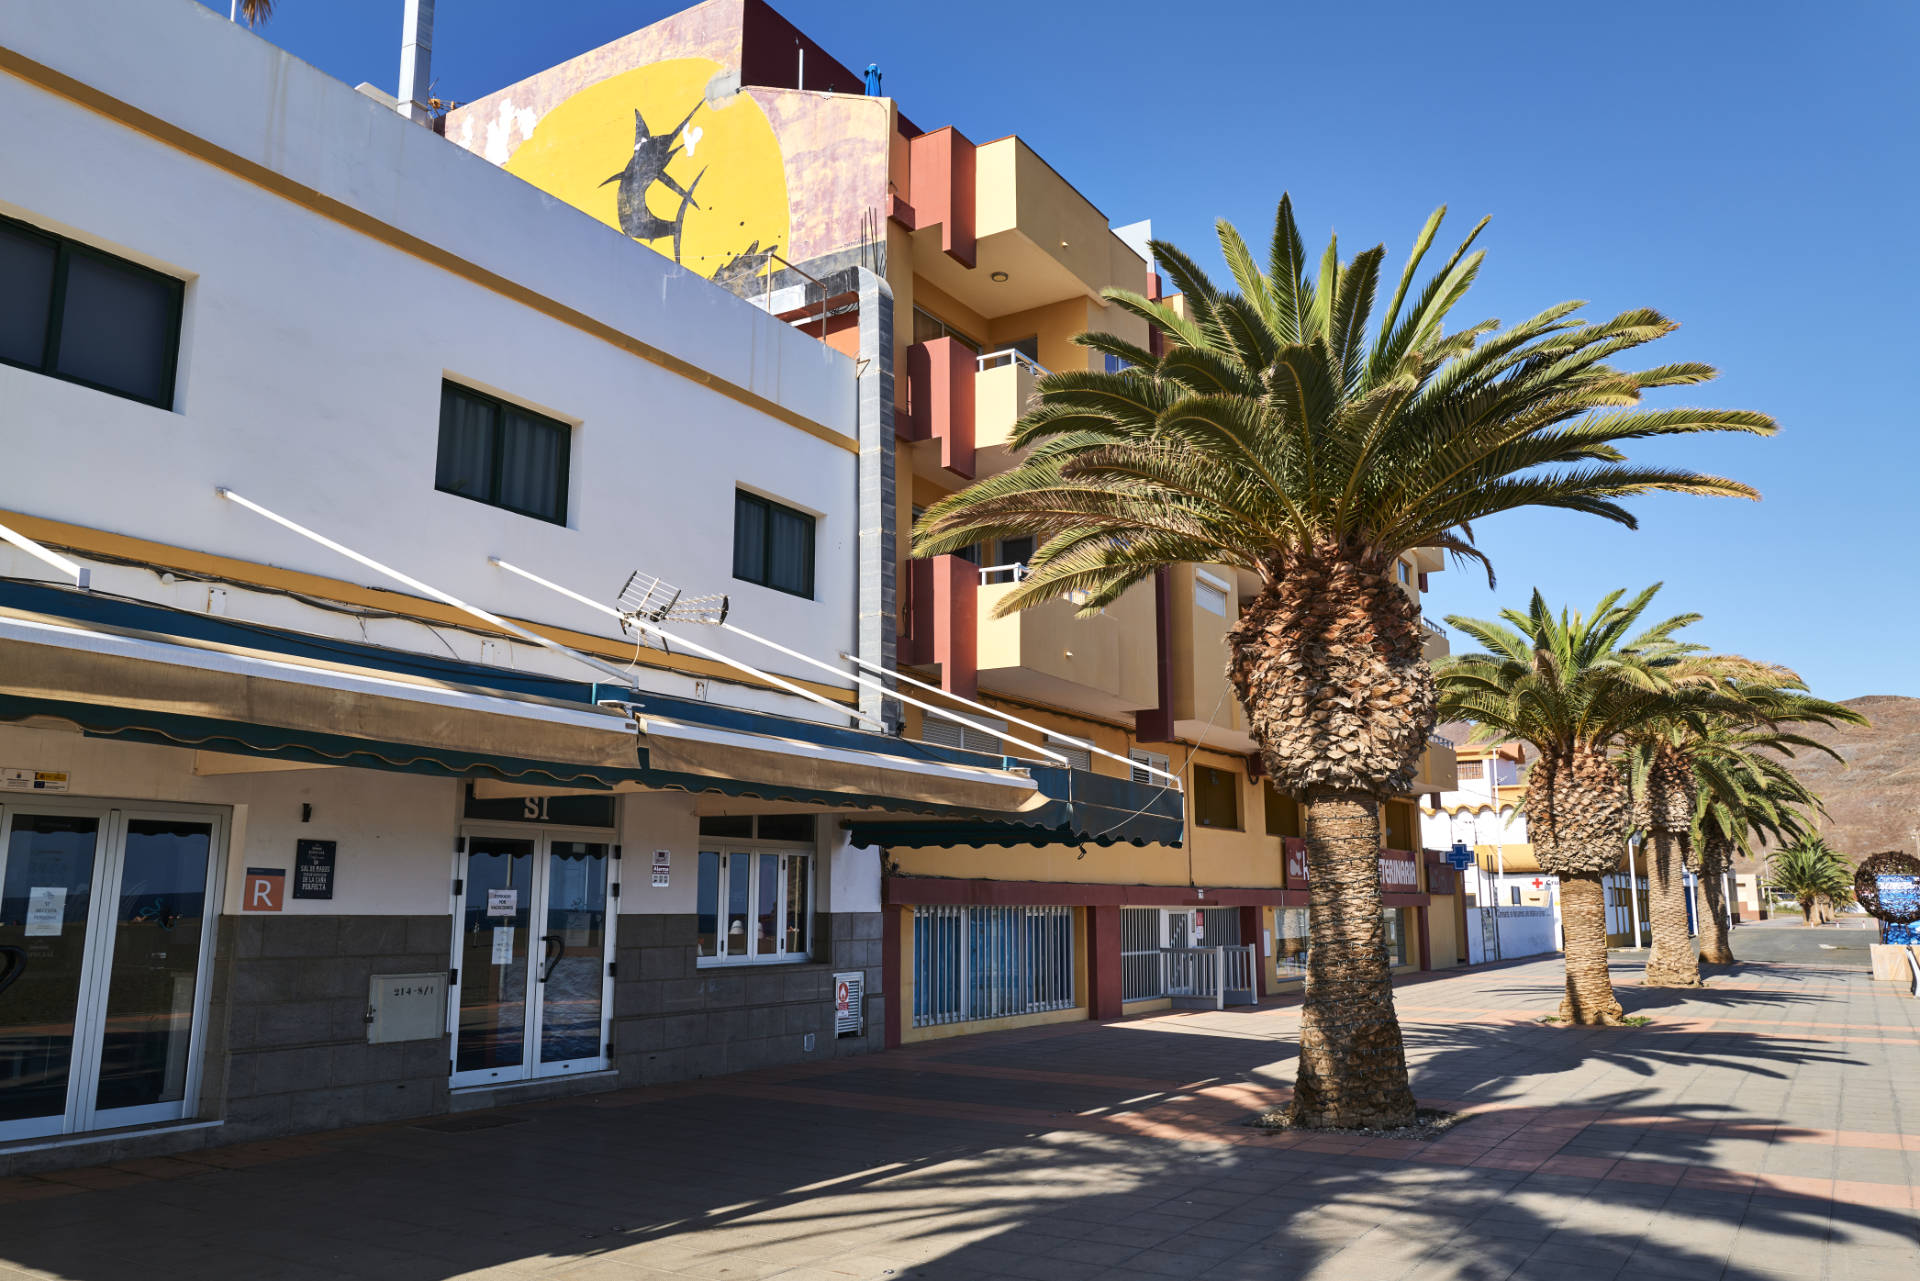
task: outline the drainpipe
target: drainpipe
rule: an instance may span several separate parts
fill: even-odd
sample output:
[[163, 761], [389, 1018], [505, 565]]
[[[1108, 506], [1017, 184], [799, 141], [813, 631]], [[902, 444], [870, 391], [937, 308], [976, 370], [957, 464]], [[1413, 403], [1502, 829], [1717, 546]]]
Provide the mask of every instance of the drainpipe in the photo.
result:
[[423, 125], [431, 122], [427, 100], [430, 95], [430, 71], [434, 0], [406, 0], [403, 23], [403, 37], [396, 111]]

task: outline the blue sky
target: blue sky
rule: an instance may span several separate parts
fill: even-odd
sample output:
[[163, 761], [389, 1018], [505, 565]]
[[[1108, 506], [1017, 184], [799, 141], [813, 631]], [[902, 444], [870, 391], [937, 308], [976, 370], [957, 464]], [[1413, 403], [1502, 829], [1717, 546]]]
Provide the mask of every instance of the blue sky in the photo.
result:
[[[1587, 606], [1609, 589], [1665, 581], [1656, 609], [1705, 614], [1692, 635], [1711, 645], [1794, 666], [1826, 697], [1920, 693], [1920, 589], [1911, 541], [1920, 465], [1911, 377], [1916, 328], [1904, 313], [1920, 280], [1913, 211], [1920, 192], [1920, 8], [1900, 0], [1807, 4], [1627, 1], [1597, 9], [1522, 3], [1196, 3], [1179, 9], [1127, 0], [978, 0], [960, 9], [860, 0], [775, 0], [777, 8], [851, 67], [880, 63], [887, 90], [923, 128], [953, 124], [978, 142], [1018, 132], [1117, 224], [1151, 217], [1157, 233], [1218, 266], [1211, 223], [1223, 215], [1264, 244], [1278, 195], [1289, 190], [1313, 248], [1337, 228], [1345, 254], [1384, 241], [1394, 266], [1431, 208], [1446, 203], [1457, 235], [1488, 213], [1487, 264], [1457, 319], [1519, 319], [1563, 298], [1588, 298], [1594, 314], [1652, 305], [1684, 325], [1644, 361], [1702, 360], [1721, 368], [1721, 380], [1663, 401], [1761, 409], [1782, 422], [1777, 438], [1703, 437], [1640, 448], [1635, 458], [1727, 474], [1759, 487], [1762, 504], [1663, 496], [1639, 502], [1637, 533], [1572, 515], [1515, 513], [1476, 531], [1501, 576], [1496, 591], [1469, 565], [1434, 577], [1429, 613], [1486, 616], [1541, 587], [1551, 602]], [[481, 95], [685, 7], [655, 0], [439, 0], [434, 56], [438, 94], [461, 101]], [[401, 0], [282, 0], [261, 34], [343, 80], [394, 88]]]

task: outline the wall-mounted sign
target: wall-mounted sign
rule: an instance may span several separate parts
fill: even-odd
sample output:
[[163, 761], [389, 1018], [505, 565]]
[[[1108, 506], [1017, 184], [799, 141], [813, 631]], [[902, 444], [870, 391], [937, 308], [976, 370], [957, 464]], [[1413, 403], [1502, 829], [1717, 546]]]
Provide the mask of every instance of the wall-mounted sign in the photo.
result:
[[1381, 888], [1386, 892], [1413, 893], [1418, 891], [1418, 871], [1416, 857], [1410, 852], [1381, 850], [1379, 858]]
[[670, 879], [671, 853], [667, 850], [656, 850], [653, 855], [652, 872], [652, 887], [657, 888], [669, 888]]
[[334, 895], [336, 859], [336, 841], [302, 839], [297, 841], [294, 871], [293, 898], [298, 899], [331, 900]]
[[859, 1035], [863, 1029], [864, 985], [864, 971], [837, 973], [833, 976], [835, 1000], [835, 1028], [837, 1036]]
[[69, 789], [69, 774], [63, 771], [41, 771], [28, 768], [0, 767], [0, 791], [22, 791], [63, 792]]
[[611, 795], [567, 795], [502, 797], [482, 799], [475, 796], [472, 785], [467, 784], [463, 815], [468, 819], [501, 822], [546, 824], [610, 829], [615, 826], [615, 798]]
[[258, 868], [248, 867], [246, 871], [242, 887], [242, 911], [247, 912], [278, 912], [282, 910], [286, 875], [285, 868]]
[[1428, 892], [1435, 895], [1452, 895], [1455, 891], [1456, 873], [1452, 866], [1430, 862], [1427, 867], [1428, 885]]
[[486, 914], [490, 917], [511, 917], [516, 914], [518, 906], [518, 889], [507, 888], [505, 889], [489, 889], [486, 893]]
[[1294, 838], [1283, 838], [1285, 843], [1285, 883], [1287, 888], [1294, 889], [1306, 887], [1309, 878], [1305, 842]]
[[494, 926], [493, 931], [491, 961], [493, 965], [509, 965], [513, 963], [515, 929], [511, 926]]

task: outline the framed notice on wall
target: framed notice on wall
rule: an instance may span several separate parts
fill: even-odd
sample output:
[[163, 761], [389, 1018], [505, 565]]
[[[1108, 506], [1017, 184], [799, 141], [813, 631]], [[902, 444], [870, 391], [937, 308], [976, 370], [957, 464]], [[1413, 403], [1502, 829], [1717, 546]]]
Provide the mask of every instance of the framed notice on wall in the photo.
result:
[[303, 839], [297, 842], [294, 872], [293, 895], [295, 899], [331, 900], [334, 896], [336, 861], [336, 841]]

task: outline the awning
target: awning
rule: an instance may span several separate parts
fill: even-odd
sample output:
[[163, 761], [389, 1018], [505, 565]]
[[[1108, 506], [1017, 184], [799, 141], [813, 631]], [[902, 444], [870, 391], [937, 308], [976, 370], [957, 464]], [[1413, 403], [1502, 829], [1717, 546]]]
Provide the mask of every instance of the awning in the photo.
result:
[[1034, 765], [1033, 774], [1048, 802], [1044, 807], [1018, 817], [993, 822], [879, 818], [851, 818], [845, 823], [852, 845], [900, 848], [934, 848], [1041, 845], [1181, 845], [1184, 834], [1184, 794], [1157, 784], [1142, 784], [1085, 770]]
[[486, 780], [527, 788], [610, 791], [674, 790], [881, 813], [853, 828], [856, 842], [909, 845], [1154, 842], [1177, 844], [1181, 834], [1181, 796], [1131, 781], [751, 710], [299, 633], [157, 604], [45, 584], [0, 582], [0, 722], [52, 717], [90, 735], [292, 761]]

